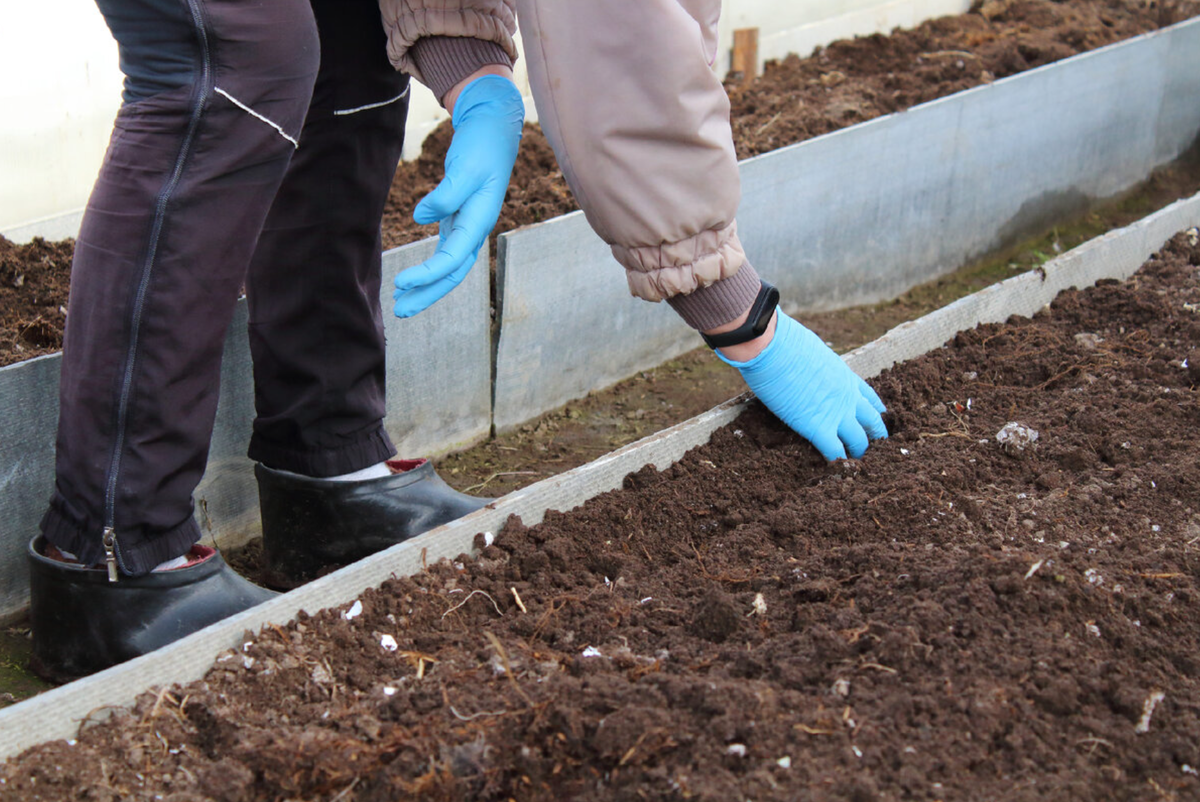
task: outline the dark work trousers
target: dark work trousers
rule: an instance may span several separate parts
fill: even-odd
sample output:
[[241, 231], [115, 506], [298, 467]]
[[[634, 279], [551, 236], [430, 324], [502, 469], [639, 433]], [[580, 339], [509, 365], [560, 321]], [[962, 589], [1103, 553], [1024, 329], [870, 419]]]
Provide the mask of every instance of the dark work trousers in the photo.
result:
[[318, 475], [345, 473], [379, 462], [394, 452], [382, 429], [384, 352], [379, 296], [379, 221], [399, 156], [407, 107], [407, 77], [390, 68], [376, 0], [96, 0], [119, 46], [126, 85], [121, 109], [77, 239], [62, 368], [55, 492], [41, 527], [49, 542], [89, 563], [102, 563], [111, 552], [123, 574], [139, 575], [188, 550], [201, 534], [193, 516], [192, 494], [204, 471], [215, 415], [223, 340], [242, 286], [250, 293], [258, 413], [251, 453], [276, 468]]

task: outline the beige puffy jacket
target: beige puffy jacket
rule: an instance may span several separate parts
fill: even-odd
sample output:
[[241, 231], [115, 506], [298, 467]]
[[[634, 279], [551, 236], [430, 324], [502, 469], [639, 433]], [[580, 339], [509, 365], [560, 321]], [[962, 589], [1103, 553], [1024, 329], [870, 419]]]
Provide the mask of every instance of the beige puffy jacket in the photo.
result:
[[720, 0], [379, 0], [392, 64], [419, 79], [423, 79], [410, 51], [419, 38], [437, 36], [468, 37], [494, 42], [516, 59], [513, 35], [519, 22], [538, 116], [571, 188], [595, 231], [610, 245], [617, 260], [625, 267], [632, 294], [649, 301], [667, 300], [696, 328], [714, 328], [750, 308], [760, 282], [748, 263], [736, 233], [735, 214], [740, 198], [740, 185], [729, 120], [729, 101], [711, 65], [715, 57]]

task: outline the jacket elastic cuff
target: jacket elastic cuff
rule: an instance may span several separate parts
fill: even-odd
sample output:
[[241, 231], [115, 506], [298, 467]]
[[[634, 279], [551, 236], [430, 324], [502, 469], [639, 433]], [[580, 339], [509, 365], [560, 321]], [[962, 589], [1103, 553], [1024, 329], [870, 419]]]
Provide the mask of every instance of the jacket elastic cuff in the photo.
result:
[[691, 328], [702, 331], [707, 331], [733, 321], [748, 310], [753, 303], [761, 286], [761, 281], [756, 271], [749, 262], [745, 262], [735, 274], [685, 295], [676, 295], [665, 300]]
[[457, 84], [484, 66], [496, 64], [511, 67], [513, 62], [501, 46], [491, 41], [467, 37], [430, 36], [417, 39], [408, 52], [418, 68], [422, 79], [441, 103], [448, 92]]

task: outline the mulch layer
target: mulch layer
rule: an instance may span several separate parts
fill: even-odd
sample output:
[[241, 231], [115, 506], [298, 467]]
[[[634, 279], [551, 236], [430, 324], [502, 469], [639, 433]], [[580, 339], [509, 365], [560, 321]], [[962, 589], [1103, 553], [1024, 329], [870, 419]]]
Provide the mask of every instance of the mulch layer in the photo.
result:
[[203, 681], [145, 694], [134, 709], [84, 727], [77, 741], [42, 744], [0, 768], [0, 797], [27, 800], [118, 800], [646, 799], [650, 800], [1193, 799], [1200, 797], [1200, 320], [1200, 232], [1181, 233], [1129, 280], [1065, 293], [1039, 314], [962, 333], [944, 348], [885, 372], [873, 381], [888, 406], [891, 439], [875, 444], [862, 461], [826, 462], [757, 406], [664, 472], [648, 468], [627, 477], [623, 487], [529, 528], [514, 519], [480, 552], [364, 593], [357, 602], [248, 637], [242, 649], [224, 654]]
[[[772, 150], [1004, 77], [1200, 15], [1200, 0], [987, 0], [970, 13], [928, 21], [914, 29], [835, 42], [805, 58], [794, 56], [767, 64], [764, 75], [747, 81], [734, 74], [727, 80], [736, 149], [741, 159]], [[60, 349], [67, 302], [67, 286], [73, 241], [16, 246], [0, 239], [0, 366]], [[496, 231], [503, 232], [573, 211], [577, 206], [540, 128], [530, 125], [527, 129]], [[426, 139], [419, 159], [399, 165], [383, 220], [383, 241], [387, 249], [436, 234], [436, 226], [418, 226], [410, 217], [417, 201], [438, 184], [453, 130], [446, 122]], [[29, 263], [40, 263], [47, 250], [55, 251], [56, 278], [43, 284], [34, 284]], [[25, 274], [24, 289], [13, 281]]]

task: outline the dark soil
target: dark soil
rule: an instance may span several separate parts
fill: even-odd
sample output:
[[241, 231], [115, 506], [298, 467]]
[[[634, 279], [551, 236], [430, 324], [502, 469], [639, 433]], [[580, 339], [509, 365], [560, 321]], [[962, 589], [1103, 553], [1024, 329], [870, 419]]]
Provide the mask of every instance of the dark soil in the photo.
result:
[[1147, 2], [1143, 0], [989, 0], [977, 3], [972, 13], [929, 20], [914, 29], [839, 41], [817, 50], [807, 59], [792, 54], [781, 62], [768, 64], [763, 77], [750, 82], [726, 81], [734, 111], [731, 115], [739, 157], [745, 158], [904, 109], [1160, 28], [1200, 14], [1200, 4], [1194, 0]]
[[50, 243], [38, 237], [28, 244], [16, 245], [0, 235], [0, 366], [56, 351], [61, 348], [66, 316], [71, 263], [74, 245], [73, 239]]
[[[917, 28], [834, 43], [805, 58], [794, 56], [768, 64], [764, 75], [748, 82], [732, 75], [726, 82], [731, 99], [735, 146], [741, 159], [771, 150], [1127, 38], [1200, 14], [1200, 0], [988, 0], [971, 13], [926, 22]], [[528, 126], [496, 232], [501, 232], [552, 218], [578, 208], [538, 126]], [[399, 165], [383, 221], [384, 247], [396, 247], [436, 233], [436, 226], [418, 226], [410, 217], [416, 202], [437, 185], [452, 132], [447, 122], [429, 136], [418, 160]], [[60, 349], [66, 299], [55, 294], [52, 306], [19, 296], [0, 295], [0, 366]], [[59, 271], [55, 284], [67, 286], [72, 240], [45, 246], [55, 250]], [[12, 265], [13, 277], [31, 271], [25, 261], [43, 258], [36, 250]], [[13, 289], [5, 267], [0, 273], [0, 293]], [[7, 262], [14, 246], [0, 239], [0, 254]]]
[[[828, 464], [760, 408], [753, 408], [664, 473], [644, 468], [617, 490], [530, 528], [513, 519], [476, 560], [461, 558], [362, 595], [363, 614], [349, 621], [336, 609], [261, 633], [221, 659], [203, 682], [144, 696], [135, 709], [84, 729], [77, 742], [39, 745], [0, 770], [4, 790], [13, 799], [671, 799], [888, 800], [911, 799], [1194, 799], [1200, 795], [1200, 447], [1200, 235], [1181, 234], [1129, 281], [1065, 293], [1040, 314], [959, 334], [949, 346], [886, 372], [873, 382], [890, 408], [891, 440], [875, 444], [864, 460]], [[1009, 422], [1032, 427], [1040, 436], [1023, 450], [996, 437]]]

